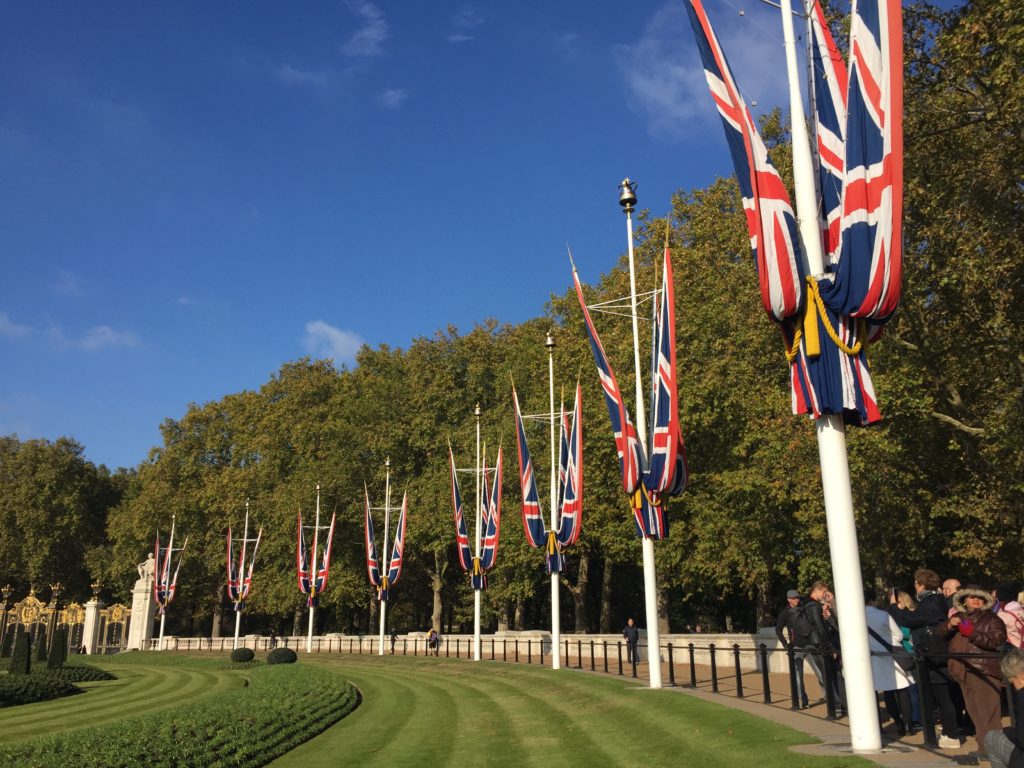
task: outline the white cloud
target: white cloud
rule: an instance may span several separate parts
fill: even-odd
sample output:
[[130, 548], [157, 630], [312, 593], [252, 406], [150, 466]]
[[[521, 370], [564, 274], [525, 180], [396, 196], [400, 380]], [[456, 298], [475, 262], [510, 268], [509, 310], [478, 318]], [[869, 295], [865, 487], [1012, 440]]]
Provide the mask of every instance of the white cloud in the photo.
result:
[[353, 14], [360, 19], [362, 26], [342, 45], [341, 49], [344, 54], [351, 57], [366, 58], [378, 56], [383, 53], [383, 44], [389, 37], [389, 26], [384, 14], [375, 4], [366, 0], [359, 0], [348, 4]]
[[399, 108], [408, 96], [408, 92], [403, 89], [387, 89], [380, 94], [379, 99], [380, 104], [389, 109], [395, 109]]
[[321, 320], [306, 322], [303, 344], [306, 351], [317, 358], [331, 358], [338, 364], [353, 361], [356, 353], [364, 342], [358, 334], [332, 326]]
[[468, 42], [475, 39], [475, 35], [471, 33], [483, 23], [483, 17], [472, 7], [467, 5], [460, 8], [451, 18], [451, 31], [447, 38], [448, 42], [457, 43]]
[[70, 347], [86, 351], [96, 351], [104, 348], [127, 347], [131, 348], [139, 346], [141, 340], [134, 332], [117, 330], [105, 325], [98, 325], [90, 328], [80, 337], [74, 338], [66, 336], [60, 328], [55, 326], [50, 329], [48, 334], [52, 342], [59, 347]]
[[67, 296], [82, 296], [83, 288], [82, 280], [75, 274], [69, 270], [60, 269], [54, 282], [51, 286], [53, 291], [58, 295]]
[[186, 295], [182, 295], [177, 298], [175, 302], [178, 306], [186, 307], [187, 306], [191, 306], [196, 304], [196, 300]]
[[[707, 128], [718, 123], [717, 112], [712, 101], [688, 16], [682, 3], [668, 2], [659, 8], [649, 22], [642, 36], [634, 45], [616, 45], [613, 52], [628, 89], [631, 107], [646, 116], [651, 134], [670, 140], [680, 140], [693, 130], [692, 122], [697, 121]], [[777, 104], [785, 104], [787, 88], [783, 55], [778, 32], [777, 13], [772, 12], [763, 16], [755, 8], [740, 16], [712, 19], [734, 75], [748, 104], [756, 100], [764, 111]]]
[[0, 311], [0, 336], [13, 339], [22, 338], [32, 333], [33, 329], [29, 326], [19, 324], [11, 321], [6, 313]]
[[274, 71], [274, 77], [279, 81], [287, 85], [312, 86], [322, 87], [328, 83], [330, 73], [327, 69], [313, 70], [305, 70], [297, 68], [286, 63], [278, 66]]

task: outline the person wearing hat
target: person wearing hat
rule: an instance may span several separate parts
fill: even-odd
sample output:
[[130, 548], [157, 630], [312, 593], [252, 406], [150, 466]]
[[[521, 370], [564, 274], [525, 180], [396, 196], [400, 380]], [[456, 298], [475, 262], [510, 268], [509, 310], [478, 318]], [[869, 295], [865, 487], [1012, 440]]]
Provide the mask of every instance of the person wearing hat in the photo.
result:
[[[787, 604], [778, 615], [775, 630], [781, 644], [787, 651], [791, 646], [795, 649], [810, 645], [809, 638], [801, 638], [805, 643], [797, 642], [797, 619], [802, 614], [801, 597], [800, 593], [794, 589], [789, 589], [786, 594]], [[803, 666], [806, 653], [802, 651], [794, 650], [793, 658], [798, 696], [800, 701], [800, 706], [805, 709], [809, 707], [809, 702], [803, 681]]]

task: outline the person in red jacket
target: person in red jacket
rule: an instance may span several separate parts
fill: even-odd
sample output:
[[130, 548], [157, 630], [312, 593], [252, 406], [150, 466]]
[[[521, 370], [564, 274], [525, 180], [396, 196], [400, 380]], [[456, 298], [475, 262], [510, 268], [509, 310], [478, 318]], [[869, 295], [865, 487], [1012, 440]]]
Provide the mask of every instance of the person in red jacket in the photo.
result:
[[[995, 602], [990, 593], [975, 585], [970, 585], [957, 591], [953, 596], [953, 605], [957, 612], [947, 620], [943, 634], [949, 638], [948, 674], [961, 686], [967, 711], [975, 725], [977, 742], [984, 753], [986, 735], [991, 731], [1001, 729], [1001, 703], [1002, 675], [996, 654], [1007, 642], [1006, 625], [992, 610]], [[960, 654], [993, 653], [991, 658], [969, 658]]]

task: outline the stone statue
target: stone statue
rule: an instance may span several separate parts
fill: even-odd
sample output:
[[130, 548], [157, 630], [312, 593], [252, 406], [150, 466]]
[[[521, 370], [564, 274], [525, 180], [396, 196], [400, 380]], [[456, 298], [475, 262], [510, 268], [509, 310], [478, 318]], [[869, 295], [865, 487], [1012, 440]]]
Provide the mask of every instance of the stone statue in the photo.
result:
[[155, 562], [153, 553], [150, 552], [146, 560], [136, 566], [140, 577], [137, 583], [142, 582], [147, 586], [151, 585], [155, 576]]

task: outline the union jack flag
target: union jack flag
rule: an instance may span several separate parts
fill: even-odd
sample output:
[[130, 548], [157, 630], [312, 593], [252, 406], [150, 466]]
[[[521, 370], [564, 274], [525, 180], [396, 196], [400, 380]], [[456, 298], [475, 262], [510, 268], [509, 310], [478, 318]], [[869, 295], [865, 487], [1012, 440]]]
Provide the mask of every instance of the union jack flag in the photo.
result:
[[[333, 539], [337, 517], [333, 514], [324, 545], [321, 559], [318, 569], [316, 561], [319, 544], [319, 527], [315, 526], [312, 551], [307, 550], [302, 524], [301, 511], [298, 516], [296, 560], [297, 564], [297, 578], [299, 590], [307, 596], [307, 606], [312, 607], [318, 605], [318, 598], [325, 591], [328, 579]], [[315, 576], [311, 570], [316, 567]]]
[[[172, 525], [172, 530], [167, 547], [161, 547], [159, 532], [157, 530], [154, 552], [155, 563], [154, 598], [161, 614], [165, 613], [166, 609], [175, 598], [177, 581], [184, 552], [188, 542], [187, 535], [181, 550], [173, 550], [174, 531]], [[174, 551], [180, 552], [178, 562], [172, 573], [172, 561]]]
[[311, 586], [310, 576], [309, 559], [304, 537], [301, 511], [297, 513], [297, 538], [296, 561], [296, 568], [298, 588], [302, 594], [309, 594]]
[[[587, 307], [577, 272], [573, 266], [573, 281], [585, 321], [585, 325], [600, 381], [604, 394], [614, 436], [621, 469], [623, 487], [627, 494], [633, 494], [641, 479], [641, 468], [645, 462], [635, 428], [632, 423], [620, 389]], [[643, 531], [643, 524], [637, 519], [638, 527]]]
[[571, 546], [577, 542], [582, 528], [583, 473], [583, 460], [582, 389], [578, 381], [573, 406], [571, 427], [563, 407], [561, 410], [560, 429], [562, 435], [561, 446], [560, 477], [564, 475], [564, 480], [560, 481], [559, 520], [557, 539], [559, 547]]
[[496, 563], [500, 531], [501, 496], [503, 473], [503, 458], [501, 446], [499, 447], [494, 472], [494, 476], [490, 495], [486, 494], [486, 466], [484, 471], [485, 483], [485, 494], [484, 535], [482, 543], [480, 567], [485, 571], [491, 570]]
[[229, 600], [234, 604], [236, 612], [244, 609], [244, 603], [250, 592], [255, 560], [262, 534], [262, 528], [259, 530], [248, 565], [248, 569], [245, 568], [246, 548], [247, 542], [243, 541], [237, 564], [234, 561], [232, 547], [232, 531], [229, 525], [227, 537], [227, 564], [228, 576], [227, 589]]
[[404, 543], [407, 515], [407, 494], [403, 494], [403, 498], [401, 510], [395, 536], [393, 549], [388, 572], [388, 582], [389, 586], [394, 586], [398, 581], [401, 575], [404, 555]]
[[518, 456], [520, 471], [520, 485], [522, 496], [522, 519], [527, 540], [531, 547], [543, 547], [547, 539], [547, 532], [542, 515], [534, 470], [527, 442], [524, 425], [516, 391], [514, 385], [512, 392], [516, 423]]
[[376, 552], [372, 518], [370, 508], [370, 503], [368, 495], [368, 490], [364, 484], [365, 512], [364, 535], [365, 539], [366, 555], [366, 562], [369, 581], [374, 586], [380, 586], [381, 582], [381, 577], [378, 557]]
[[470, 571], [473, 566], [473, 559], [463, 511], [463, 505], [457, 477], [456, 466], [451, 446], [449, 443], [449, 451], [451, 475], [451, 484], [456, 532], [456, 542], [460, 565], [464, 571]]
[[751, 246], [757, 268], [763, 308], [775, 321], [782, 322], [796, 314], [801, 309], [803, 298], [804, 270], [800, 254], [794, 214], [787, 190], [772, 162], [744, 100], [732, 76], [731, 70], [700, 0], [689, 0], [686, 5], [712, 97], [719, 111], [734, 164], [744, 206]]

